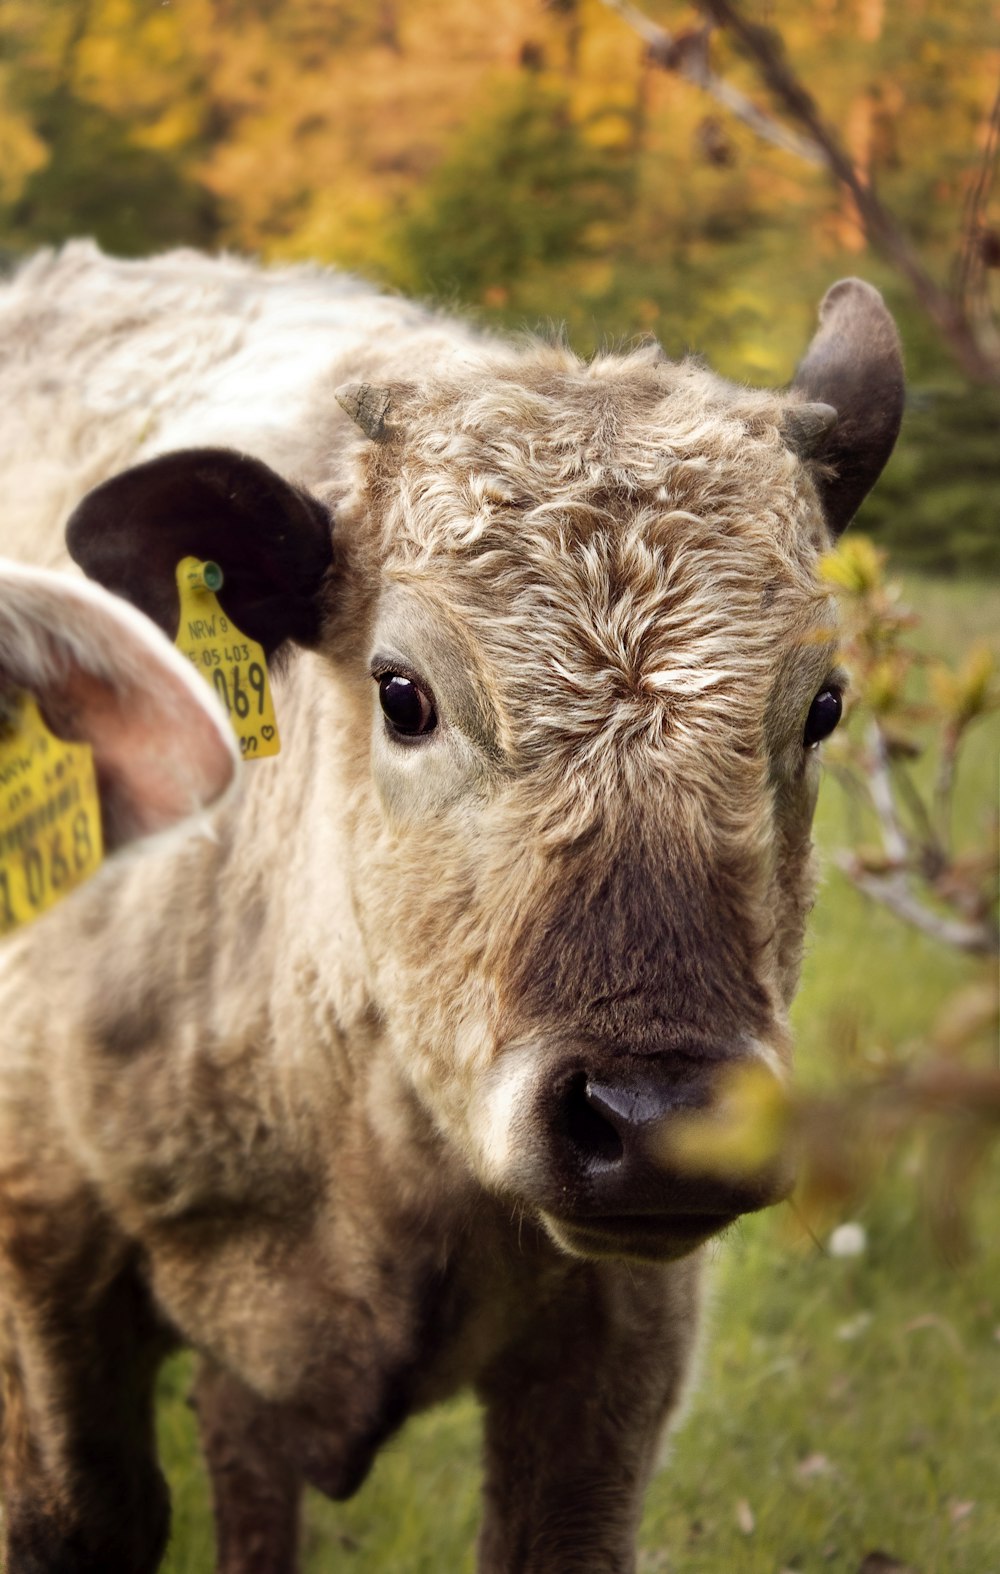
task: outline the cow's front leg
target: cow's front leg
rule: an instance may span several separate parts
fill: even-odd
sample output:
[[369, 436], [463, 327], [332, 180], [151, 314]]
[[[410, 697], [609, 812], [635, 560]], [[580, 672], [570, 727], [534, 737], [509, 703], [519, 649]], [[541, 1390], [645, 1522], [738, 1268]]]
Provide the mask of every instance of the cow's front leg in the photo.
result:
[[200, 1367], [192, 1396], [212, 1485], [217, 1541], [217, 1574], [296, 1574], [298, 1567], [299, 1515], [301, 1480], [295, 1468], [284, 1460], [274, 1426], [274, 1408], [258, 1400], [249, 1390], [216, 1365], [205, 1360]]
[[654, 1463], [665, 1421], [677, 1403], [691, 1356], [697, 1320], [699, 1262], [690, 1258], [662, 1269], [615, 1264], [579, 1264], [568, 1271], [562, 1289], [547, 1300], [518, 1341], [495, 1362], [479, 1386], [485, 1405], [484, 1517], [479, 1544], [479, 1574], [629, 1574], [635, 1567], [635, 1540], [644, 1490]]
[[169, 1342], [155, 1321], [144, 1288], [129, 1264], [106, 1278], [99, 1268], [103, 1244], [83, 1233], [75, 1252], [46, 1257], [45, 1240], [36, 1239], [37, 1256], [0, 1257], [0, 1351], [4, 1392], [0, 1468], [5, 1515], [3, 1567], [7, 1574], [151, 1574], [159, 1567], [168, 1538], [170, 1500], [156, 1461], [153, 1415], [154, 1372]]

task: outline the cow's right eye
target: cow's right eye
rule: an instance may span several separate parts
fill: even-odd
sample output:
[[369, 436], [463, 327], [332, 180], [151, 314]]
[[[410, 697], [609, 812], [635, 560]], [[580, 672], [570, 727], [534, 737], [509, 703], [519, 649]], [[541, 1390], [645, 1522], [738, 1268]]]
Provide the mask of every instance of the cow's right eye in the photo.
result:
[[806, 748], [813, 748], [833, 732], [841, 718], [843, 710], [843, 698], [837, 687], [826, 687], [814, 698], [807, 717], [803, 742]]
[[410, 737], [427, 734], [435, 728], [437, 719], [432, 698], [422, 686], [404, 674], [388, 671], [378, 675], [380, 705], [391, 730], [399, 735]]

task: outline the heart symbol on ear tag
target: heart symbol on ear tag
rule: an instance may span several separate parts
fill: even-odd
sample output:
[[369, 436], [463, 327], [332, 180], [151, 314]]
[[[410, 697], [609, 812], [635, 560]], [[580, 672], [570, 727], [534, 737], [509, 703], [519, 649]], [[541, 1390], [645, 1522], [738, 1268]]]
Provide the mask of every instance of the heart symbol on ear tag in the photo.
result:
[[265, 741], [270, 742], [275, 735], [275, 727], [266, 724], [261, 727], [261, 734]]

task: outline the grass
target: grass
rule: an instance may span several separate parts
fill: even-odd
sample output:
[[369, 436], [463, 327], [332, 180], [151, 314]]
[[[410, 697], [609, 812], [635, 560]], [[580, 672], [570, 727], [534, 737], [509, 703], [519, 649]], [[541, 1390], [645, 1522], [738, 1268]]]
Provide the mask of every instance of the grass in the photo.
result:
[[[714, 1303], [699, 1385], [686, 1418], [672, 1440], [670, 1464], [652, 1482], [641, 1532], [640, 1570], [711, 1574], [857, 1574], [867, 1553], [879, 1549], [923, 1574], [1000, 1574], [1000, 1506], [996, 1485], [996, 1440], [1000, 1432], [1000, 1239], [989, 1223], [1000, 1202], [1000, 1164], [994, 1163], [972, 1203], [973, 1257], [949, 1267], [927, 1227], [919, 1199], [924, 1170], [916, 1150], [892, 1165], [858, 1216], [867, 1228], [868, 1250], [851, 1260], [829, 1257], [805, 1240], [787, 1208], [746, 1220], [716, 1250]], [[313, 1496], [307, 1505], [306, 1574], [348, 1569], [355, 1574], [471, 1574], [477, 1513], [478, 1427], [474, 1404], [465, 1398], [414, 1421], [382, 1455], [368, 1483], [350, 1504], [335, 1507]], [[866, 1045], [917, 1043], [947, 993], [971, 975], [972, 967], [863, 901], [837, 872], [829, 872], [821, 894], [795, 1014], [803, 1078], [828, 1081], [831, 1046], [846, 1025]], [[209, 1574], [213, 1541], [192, 1419], [181, 1398], [191, 1367], [181, 1357], [165, 1370], [160, 1418], [163, 1453], [174, 1494], [174, 1538], [166, 1567], [170, 1574]], [[925, 617], [925, 640], [942, 654], [1000, 631], [1000, 586], [913, 582], [909, 596]], [[986, 805], [996, 805], [999, 727], [982, 724], [963, 767], [959, 807], [965, 836], [974, 841]], [[821, 849], [841, 844], [845, 834], [845, 807], [835, 783], [825, 784], [816, 828]]]

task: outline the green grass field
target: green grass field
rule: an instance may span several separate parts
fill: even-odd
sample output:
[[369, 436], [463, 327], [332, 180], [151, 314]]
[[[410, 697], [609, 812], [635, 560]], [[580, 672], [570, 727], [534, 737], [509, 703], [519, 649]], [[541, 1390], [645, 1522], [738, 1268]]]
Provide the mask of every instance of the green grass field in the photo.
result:
[[[886, 1172], [859, 1212], [869, 1240], [863, 1256], [837, 1260], [807, 1241], [787, 1207], [745, 1221], [715, 1251], [715, 1295], [698, 1388], [648, 1496], [641, 1536], [641, 1570], [707, 1574], [857, 1574], [866, 1555], [878, 1549], [921, 1574], [1000, 1574], [1000, 1492], [997, 1462], [1000, 1410], [1000, 1164], [994, 1163], [971, 1208], [975, 1254], [950, 1267], [926, 1225], [915, 1153], [884, 1168]], [[309, 1500], [306, 1537], [307, 1574], [456, 1574], [472, 1570], [478, 1487], [478, 1429], [474, 1403], [464, 1399], [412, 1423], [384, 1454], [359, 1496], [345, 1507]], [[828, 1080], [831, 1045], [847, 1023], [865, 1045], [917, 1043], [949, 990], [971, 975], [973, 964], [955, 958], [863, 901], [834, 870], [824, 879], [795, 1016], [803, 1079]], [[181, 1357], [164, 1371], [160, 1432], [176, 1510], [169, 1574], [210, 1574], [213, 1536], [191, 1418], [182, 1398], [191, 1368]], [[910, 601], [925, 617], [925, 643], [943, 654], [984, 636], [1000, 646], [1000, 586], [909, 582]], [[999, 730], [995, 719], [981, 726], [964, 764], [958, 807], [963, 837], [974, 843], [988, 809], [996, 806]], [[845, 804], [835, 783], [825, 783], [817, 827], [821, 850], [843, 844]]]

